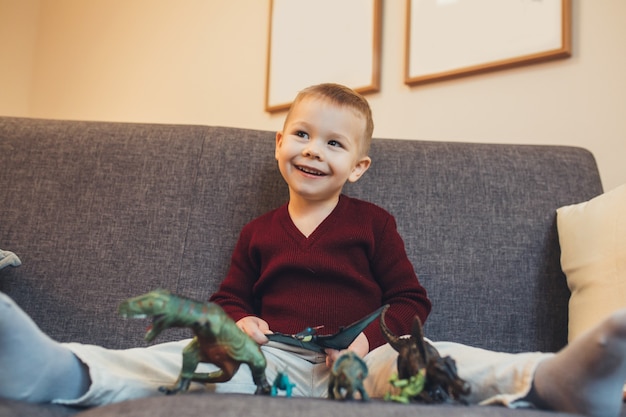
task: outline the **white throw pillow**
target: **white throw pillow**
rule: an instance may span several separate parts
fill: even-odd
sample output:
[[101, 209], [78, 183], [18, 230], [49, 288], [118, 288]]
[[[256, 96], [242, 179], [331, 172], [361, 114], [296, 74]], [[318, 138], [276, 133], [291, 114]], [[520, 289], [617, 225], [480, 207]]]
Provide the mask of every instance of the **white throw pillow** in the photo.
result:
[[626, 184], [583, 203], [562, 207], [557, 210], [557, 225], [561, 250], [561, 266], [566, 276], [571, 295], [569, 303], [569, 321], [568, 340], [571, 341], [583, 332], [596, 324], [618, 309], [626, 307]]

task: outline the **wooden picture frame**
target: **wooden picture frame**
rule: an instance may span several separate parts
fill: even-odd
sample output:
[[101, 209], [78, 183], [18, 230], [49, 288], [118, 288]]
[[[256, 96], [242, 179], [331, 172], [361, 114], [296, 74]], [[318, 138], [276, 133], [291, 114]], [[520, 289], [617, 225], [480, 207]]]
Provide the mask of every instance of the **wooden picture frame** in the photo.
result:
[[571, 0], [407, 0], [405, 52], [405, 84], [416, 85], [557, 59], [571, 57]]
[[265, 110], [270, 113], [288, 109], [298, 92], [308, 86], [325, 82], [332, 82], [346, 85], [363, 94], [379, 91], [380, 82], [381, 12], [382, 0], [270, 0], [270, 17], [266, 80], [266, 91]]

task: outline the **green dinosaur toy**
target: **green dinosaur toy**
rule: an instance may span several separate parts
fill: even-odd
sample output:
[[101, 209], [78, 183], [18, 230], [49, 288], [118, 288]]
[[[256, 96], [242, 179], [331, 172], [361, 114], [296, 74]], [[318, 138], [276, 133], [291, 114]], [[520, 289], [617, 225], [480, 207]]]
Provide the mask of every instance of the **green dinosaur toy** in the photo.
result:
[[399, 379], [397, 374], [393, 374], [389, 381], [393, 387], [399, 388], [400, 392], [397, 394], [387, 393], [384, 398], [387, 401], [393, 401], [408, 404], [423, 391], [426, 379], [426, 368], [422, 368], [417, 374], [411, 376], [407, 379]]
[[363, 385], [364, 380], [368, 374], [368, 369], [366, 364], [358, 355], [351, 351], [347, 351], [339, 356], [332, 366], [329, 380], [328, 391], [328, 395], [330, 399], [334, 399], [353, 400], [355, 393], [359, 393], [362, 401], [369, 401], [369, 397]]
[[[119, 307], [119, 312], [123, 317], [138, 318], [152, 317], [153, 323], [145, 336], [146, 341], [151, 342], [165, 329], [176, 327], [190, 328], [194, 334], [192, 341], [184, 348], [182, 368], [177, 382], [172, 387], [162, 387], [158, 389], [168, 395], [188, 390], [191, 381], [205, 383], [224, 382], [230, 380], [242, 363], [247, 364], [252, 372], [253, 380], [257, 387], [256, 394], [269, 394], [271, 389], [265, 375], [266, 360], [259, 347], [249, 336], [239, 329], [233, 320], [229, 318], [218, 304], [207, 302], [198, 302], [174, 295], [164, 290], [157, 290], [123, 301]], [[195, 370], [200, 362], [211, 363], [217, 366], [220, 370], [208, 373], [196, 373]]]

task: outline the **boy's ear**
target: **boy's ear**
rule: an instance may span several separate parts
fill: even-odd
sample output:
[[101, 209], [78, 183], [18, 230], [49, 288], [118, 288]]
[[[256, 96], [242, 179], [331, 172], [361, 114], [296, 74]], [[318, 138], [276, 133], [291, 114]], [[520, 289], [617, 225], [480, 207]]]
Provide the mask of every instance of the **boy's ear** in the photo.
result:
[[365, 156], [359, 160], [350, 175], [347, 181], [355, 182], [367, 171], [371, 164], [371, 157]]
[[282, 133], [281, 131], [277, 131], [276, 136], [275, 156], [276, 160], [278, 156], [278, 150], [281, 144], [282, 140]]

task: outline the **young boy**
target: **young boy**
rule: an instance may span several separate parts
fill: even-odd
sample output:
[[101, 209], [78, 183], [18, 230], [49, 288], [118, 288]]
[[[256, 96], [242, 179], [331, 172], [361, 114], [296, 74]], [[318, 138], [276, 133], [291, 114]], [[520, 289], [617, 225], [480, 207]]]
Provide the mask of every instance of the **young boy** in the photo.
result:
[[[330, 366], [340, 352], [331, 349], [322, 354], [271, 342], [265, 336], [272, 332], [294, 333], [309, 325], [324, 324], [326, 333], [357, 320], [384, 304], [390, 304], [386, 322], [396, 334], [408, 333], [415, 314], [425, 321], [431, 305], [408, 260], [392, 216], [379, 207], [340, 194], [346, 181], [357, 181], [372, 163], [367, 154], [373, 128], [369, 106], [363, 97], [342, 86], [325, 84], [304, 89], [295, 100], [281, 132], [276, 135], [276, 159], [290, 192], [289, 203], [253, 221], [243, 229], [234, 252], [229, 273], [211, 300], [220, 304], [245, 332], [261, 345], [268, 362], [267, 375], [270, 380], [285, 367], [296, 386], [296, 395], [325, 396]], [[9, 298], [0, 293], [0, 396], [42, 402], [93, 405], [158, 394], [158, 386], [172, 384], [179, 372], [181, 351], [188, 341], [161, 344], [147, 348], [113, 351], [94, 346], [56, 343], [45, 336]], [[517, 354], [496, 353], [452, 343], [434, 343], [442, 355], [450, 355], [456, 360], [460, 376], [471, 384], [471, 403], [516, 405], [532, 404], [538, 407], [601, 417], [616, 417], [621, 411], [623, 382], [626, 378], [626, 310], [620, 311], [556, 354], [529, 353]], [[388, 379], [395, 369], [396, 353], [386, 344], [374, 322], [348, 348], [363, 357], [371, 371], [365, 385], [371, 397], [382, 397], [389, 389]], [[231, 381], [207, 387], [219, 392], [255, 392], [247, 367], [242, 367]], [[27, 349], [35, 349], [40, 355], [24, 355]], [[201, 373], [211, 369], [211, 365], [202, 365]], [[27, 366], [19, 361], [28, 356]]]
[[[369, 106], [365, 100], [351, 91], [335, 85], [321, 85], [304, 90], [296, 99], [285, 121], [283, 131], [277, 133], [275, 155], [281, 174], [289, 187], [289, 203], [253, 221], [242, 230], [227, 277], [211, 300], [221, 305], [240, 327], [261, 344], [267, 341], [264, 334], [271, 330], [292, 334], [312, 325], [324, 324], [324, 333], [330, 333], [369, 314], [385, 304], [391, 305], [386, 314], [387, 323], [399, 334], [407, 334], [416, 314], [424, 321], [430, 311], [430, 302], [407, 257], [393, 217], [379, 207], [341, 195], [344, 183], [357, 181], [367, 170], [371, 163], [368, 153], [373, 127]], [[362, 356], [384, 343], [376, 321], [350, 347]], [[331, 352], [329, 363], [338, 353]]]

